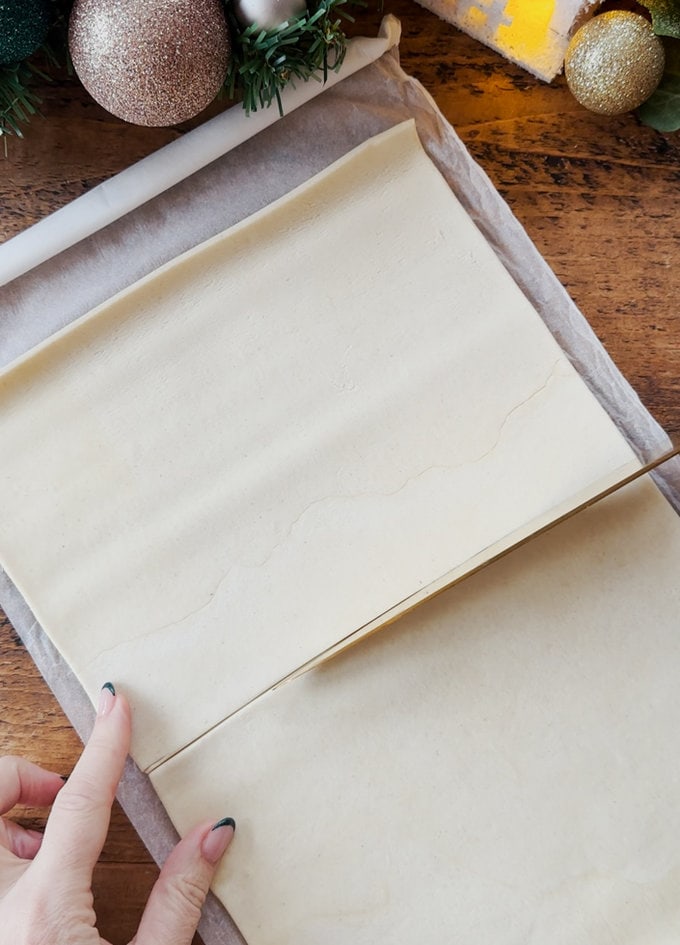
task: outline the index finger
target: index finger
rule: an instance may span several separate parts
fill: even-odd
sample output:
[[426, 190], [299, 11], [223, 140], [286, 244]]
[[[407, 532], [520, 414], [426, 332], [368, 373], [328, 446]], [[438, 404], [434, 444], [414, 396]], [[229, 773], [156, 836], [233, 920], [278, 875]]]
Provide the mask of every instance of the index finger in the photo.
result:
[[125, 697], [116, 694], [111, 683], [102, 688], [98, 713], [92, 734], [68, 781], [58, 795], [47, 823], [43, 843], [38, 858], [50, 868], [61, 870], [74, 869], [86, 873], [89, 878], [102, 850], [108, 830], [112, 805], [129, 749], [131, 724], [129, 707]]

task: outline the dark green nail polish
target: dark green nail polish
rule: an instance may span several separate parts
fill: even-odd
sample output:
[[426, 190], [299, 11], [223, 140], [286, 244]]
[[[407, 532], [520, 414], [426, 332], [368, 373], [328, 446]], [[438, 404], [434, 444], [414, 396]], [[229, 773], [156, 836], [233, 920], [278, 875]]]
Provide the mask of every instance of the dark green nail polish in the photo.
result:
[[219, 821], [214, 825], [212, 829], [213, 831], [217, 829], [222, 827], [229, 826], [234, 830], [236, 829], [236, 824], [234, 819], [230, 817], [226, 817]]
[[114, 685], [110, 682], [106, 682], [102, 687], [102, 689], [106, 689], [115, 697], [116, 693]]

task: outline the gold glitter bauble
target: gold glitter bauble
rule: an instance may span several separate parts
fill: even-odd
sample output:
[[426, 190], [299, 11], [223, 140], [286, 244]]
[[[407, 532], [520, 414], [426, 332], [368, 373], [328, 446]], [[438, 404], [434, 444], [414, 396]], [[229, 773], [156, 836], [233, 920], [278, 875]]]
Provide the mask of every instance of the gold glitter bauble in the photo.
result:
[[565, 75], [570, 90], [577, 100], [591, 111], [612, 116], [635, 109], [650, 97], [657, 87], [662, 77], [665, 64], [664, 48], [660, 39], [654, 33], [651, 25], [644, 17], [632, 12], [612, 11], [595, 17], [584, 24], [571, 39], [565, 58]]
[[230, 56], [230, 39], [221, 0], [76, 0], [72, 9], [69, 27], [69, 47], [75, 70], [83, 85], [96, 101], [113, 114], [131, 123], [150, 126], [166, 126], [187, 120], [202, 111], [216, 96], [225, 79]]

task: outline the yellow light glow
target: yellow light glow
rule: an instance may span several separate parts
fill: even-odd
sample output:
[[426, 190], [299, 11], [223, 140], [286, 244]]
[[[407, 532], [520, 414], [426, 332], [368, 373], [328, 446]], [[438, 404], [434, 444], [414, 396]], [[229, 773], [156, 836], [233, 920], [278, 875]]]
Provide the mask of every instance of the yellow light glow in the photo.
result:
[[507, 0], [505, 12], [511, 23], [507, 25], [499, 25], [496, 33], [495, 40], [501, 48], [511, 51], [514, 57], [529, 60], [549, 45], [549, 30], [555, 12], [556, 0]]

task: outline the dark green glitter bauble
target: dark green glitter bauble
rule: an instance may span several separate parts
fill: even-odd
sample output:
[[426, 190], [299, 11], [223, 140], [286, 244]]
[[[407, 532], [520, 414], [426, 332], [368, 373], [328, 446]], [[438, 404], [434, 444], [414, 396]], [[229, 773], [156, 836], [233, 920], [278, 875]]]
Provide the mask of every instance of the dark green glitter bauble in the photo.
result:
[[0, 64], [7, 64], [19, 62], [31, 55], [45, 40], [51, 24], [51, 0], [0, 0]]

